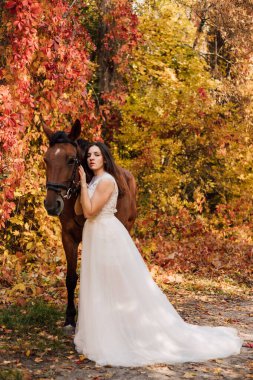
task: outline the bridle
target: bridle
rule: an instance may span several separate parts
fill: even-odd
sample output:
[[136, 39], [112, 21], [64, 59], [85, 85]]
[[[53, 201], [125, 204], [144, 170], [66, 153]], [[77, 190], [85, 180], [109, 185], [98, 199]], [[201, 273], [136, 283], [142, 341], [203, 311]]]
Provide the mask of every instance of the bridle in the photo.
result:
[[[73, 196], [71, 195], [75, 195], [79, 192], [80, 188], [79, 182], [75, 182], [77, 181], [75, 180], [78, 167], [81, 163], [77, 156], [74, 159], [74, 166], [72, 174], [70, 179], [66, 181], [64, 181], [70, 185], [66, 185], [61, 183], [56, 183], [48, 181], [46, 183], [46, 189], [54, 191], [59, 194], [62, 198], [67, 199], [69, 199]], [[63, 195], [62, 196], [61, 190], [65, 190], [67, 194]], [[77, 149], [77, 146], [73, 144], [74, 145]]]

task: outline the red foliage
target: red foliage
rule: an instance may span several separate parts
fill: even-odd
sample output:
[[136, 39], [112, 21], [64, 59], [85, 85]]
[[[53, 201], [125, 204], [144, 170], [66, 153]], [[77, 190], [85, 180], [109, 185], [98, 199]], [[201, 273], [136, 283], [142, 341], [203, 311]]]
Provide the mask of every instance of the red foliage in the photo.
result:
[[2, 191], [0, 194], [1, 218], [1, 227], [16, 205], [12, 201], [14, 194], [14, 189], [19, 183], [23, 173], [24, 167], [24, 163], [23, 156], [26, 151], [25, 145], [21, 138], [26, 128], [31, 122], [34, 103], [30, 88], [30, 79], [28, 68], [32, 61], [34, 53], [38, 47], [37, 32], [37, 27], [42, 10], [40, 4], [31, 0], [24, 1], [9, 1], [5, 5], [12, 15], [8, 16], [9, 11], [6, 12], [5, 17], [7, 38], [9, 45], [5, 52], [6, 62], [5, 68], [1, 69], [1, 77], [8, 84], [0, 86], [0, 124], [1, 128], [0, 143], [3, 152], [0, 158], [0, 165], [2, 180]]
[[207, 97], [207, 93], [206, 90], [202, 87], [201, 86], [198, 90], [198, 93], [201, 99], [202, 98], [204, 100], [206, 100], [208, 96]]
[[[142, 223], [145, 227], [145, 233], [144, 237], [140, 239], [140, 249], [145, 246], [150, 247], [143, 252], [143, 254], [151, 265], [158, 265], [168, 272], [191, 273], [195, 273], [206, 276], [220, 276], [225, 273], [232, 275], [240, 280], [246, 281], [250, 278], [252, 271], [253, 250], [251, 240], [241, 237], [242, 230], [246, 237], [248, 231], [252, 228], [251, 224], [244, 224], [244, 231], [241, 225], [240, 216], [237, 217], [238, 226], [232, 222], [236, 220], [233, 214], [235, 210], [222, 205], [217, 208], [218, 223], [219, 217], [223, 224], [219, 231], [219, 226], [214, 225], [202, 217], [198, 217], [191, 215], [187, 209], [181, 208], [176, 215], [161, 214], [159, 211], [153, 215], [149, 215]], [[240, 211], [240, 205], [236, 205], [237, 212], [245, 216], [245, 204]], [[152, 230], [152, 234], [147, 232]], [[156, 222], [154, 226], [154, 219]]]
[[114, 103], [122, 103], [125, 98], [125, 90], [123, 77], [128, 67], [129, 55], [138, 38], [137, 27], [137, 19], [132, 10], [130, 0], [111, 0], [106, 11], [102, 16], [107, 29], [102, 43], [117, 71], [117, 79], [113, 84], [113, 88], [103, 94], [104, 103], [100, 110], [96, 110], [93, 94], [87, 90], [87, 84], [91, 80], [94, 70], [94, 66], [90, 60], [90, 53], [94, 51], [95, 47], [77, 12], [69, 12], [69, 3], [64, 0], [14, 0], [6, 1], [2, 19], [6, 34], [5, 39], [9, 43], [1, 50], [6, 61], [4, 67], [0, 68], [0, 78], [4, 84], [0, 86], [0, 145], [2, 151], [0, 157], [0, 176], [2, 183], [0, 194], [1, 226], [9, 216], [15, 205], [12, 201], [13, 197], [13, 191], [19, 184], [24, 172], [24, 158], [29, 148], [29, 144], [33, 137], [34, 125], [39, 123], [41, 119], [54, 128], [63, 128], [70, 121], [79, 118], [85, 130], [97, 140], [101, 138], [101, 115], [103, 110], [106, 120], [110, 119], [110, 111]]
[[90, 51], [94, 48], [88, 34], [78, 21], [62, 17], [68, 8], [68, 3], [60, 0], [43, 1], [24, 0], [6, 1], [3, 22], [5, 26], [7, 46], [3, 51], [6, 61], [5, 67], [0, 69], [0, 78], [4, 84], [0, 86], [0, 144], [1, 148], [0, 163], [0, 174], [2, 187], [0, 191], [0, 207], [1, 227], [15, 206], [12, 200], [14, 194], [13, 190], [19, 185], [24, 169], [24, 158], [29, 146], [29, 142], [33, 135], [31, 126], [33, 125], [35, 115], [39, 115], [49, 124], [53, 123], [66, 124], [66, 116], [74, 118], [78, 117], [83, 124], [92, 124], [98, 137], [100, 133], [99, 123], [95, 117], [93, 101], [86, 91], [86, 85], [92, 74], [89, 59], [88, 46]]

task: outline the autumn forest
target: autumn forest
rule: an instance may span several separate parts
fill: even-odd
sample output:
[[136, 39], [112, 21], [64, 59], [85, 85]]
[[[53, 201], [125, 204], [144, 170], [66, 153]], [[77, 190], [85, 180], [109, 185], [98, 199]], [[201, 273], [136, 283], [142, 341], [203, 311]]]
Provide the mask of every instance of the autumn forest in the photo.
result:
[[171, 275], [185, 275], [217, 279], [221, 277], [247, 287], [252, 284], [253, 260], [253, 146], [253, 45], [252, 2], [248, 0], [141, 0], [1, 0], [0, 5], [0, 264], [0, 288], [4, 303], [24, 305], [27, 298], [41, 297], [50, 302], [65, 297], [65, 274], [66, 266], [58, 218], [47, 215], [43, 202], [46, 194], [44, 156], [49, 143], [43, 132], [43, 124], [54, 130], [68, 131], [77, 118], [82, 126], [81, 138], [91, 141], [104, 141], [110, 148], [117, 163], [134, 174], [138, 187], [138, 216], [131, 234], [149, 268], [165, 288]]

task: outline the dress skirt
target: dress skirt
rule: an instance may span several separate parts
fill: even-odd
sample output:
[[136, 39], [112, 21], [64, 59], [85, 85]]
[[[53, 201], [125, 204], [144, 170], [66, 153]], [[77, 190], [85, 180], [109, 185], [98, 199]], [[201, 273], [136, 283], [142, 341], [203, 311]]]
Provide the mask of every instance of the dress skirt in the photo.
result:
[[86, 221], [83, 232], [83, 247], [81, 269], [79, 302], [77, 326], [74, 341], [77, 351], [100, 365], [123, 366], [142, 366], [157, 363], [167, 363], [200, 362], [216, 358], [223, 358], [240, 352], [242, 341], [238, 336], [235, 329], [227, 327], [214, 327], [193, 325], [185, 322], [180, 316], [154, 281], [140, 254], [126, 229], [113, 214], [99, 216]]

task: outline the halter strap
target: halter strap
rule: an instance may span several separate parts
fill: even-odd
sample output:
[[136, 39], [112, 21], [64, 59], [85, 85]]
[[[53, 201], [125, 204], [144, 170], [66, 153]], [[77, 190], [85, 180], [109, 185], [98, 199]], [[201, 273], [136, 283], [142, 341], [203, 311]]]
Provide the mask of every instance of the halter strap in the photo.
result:
[[48, 190], [52, 190], [57, 192], [61, 189], [68, 190], [68, 186], [67, 186], [63, 184], [55, 183], [51, 182], [48, 182], [46, 183], [46, 187]]
[[[79, 186], [76, 186], [75, 179], [77, 169], [80, 163], [79, 159], [76, 156], [73, 171], [70, 179], [71, 180], [65, 181], [69, 183], [69, 186], [59, 183], [50, 182], [46, 182], [46, 189], [54, 191], [58, 193], [64, 198], [70, 199], [72, 195], [78, 192], [79, 188]], [[66, 191], [67, 192], [66, 195], [62, 196], [61, 191], [62, 189]]]

